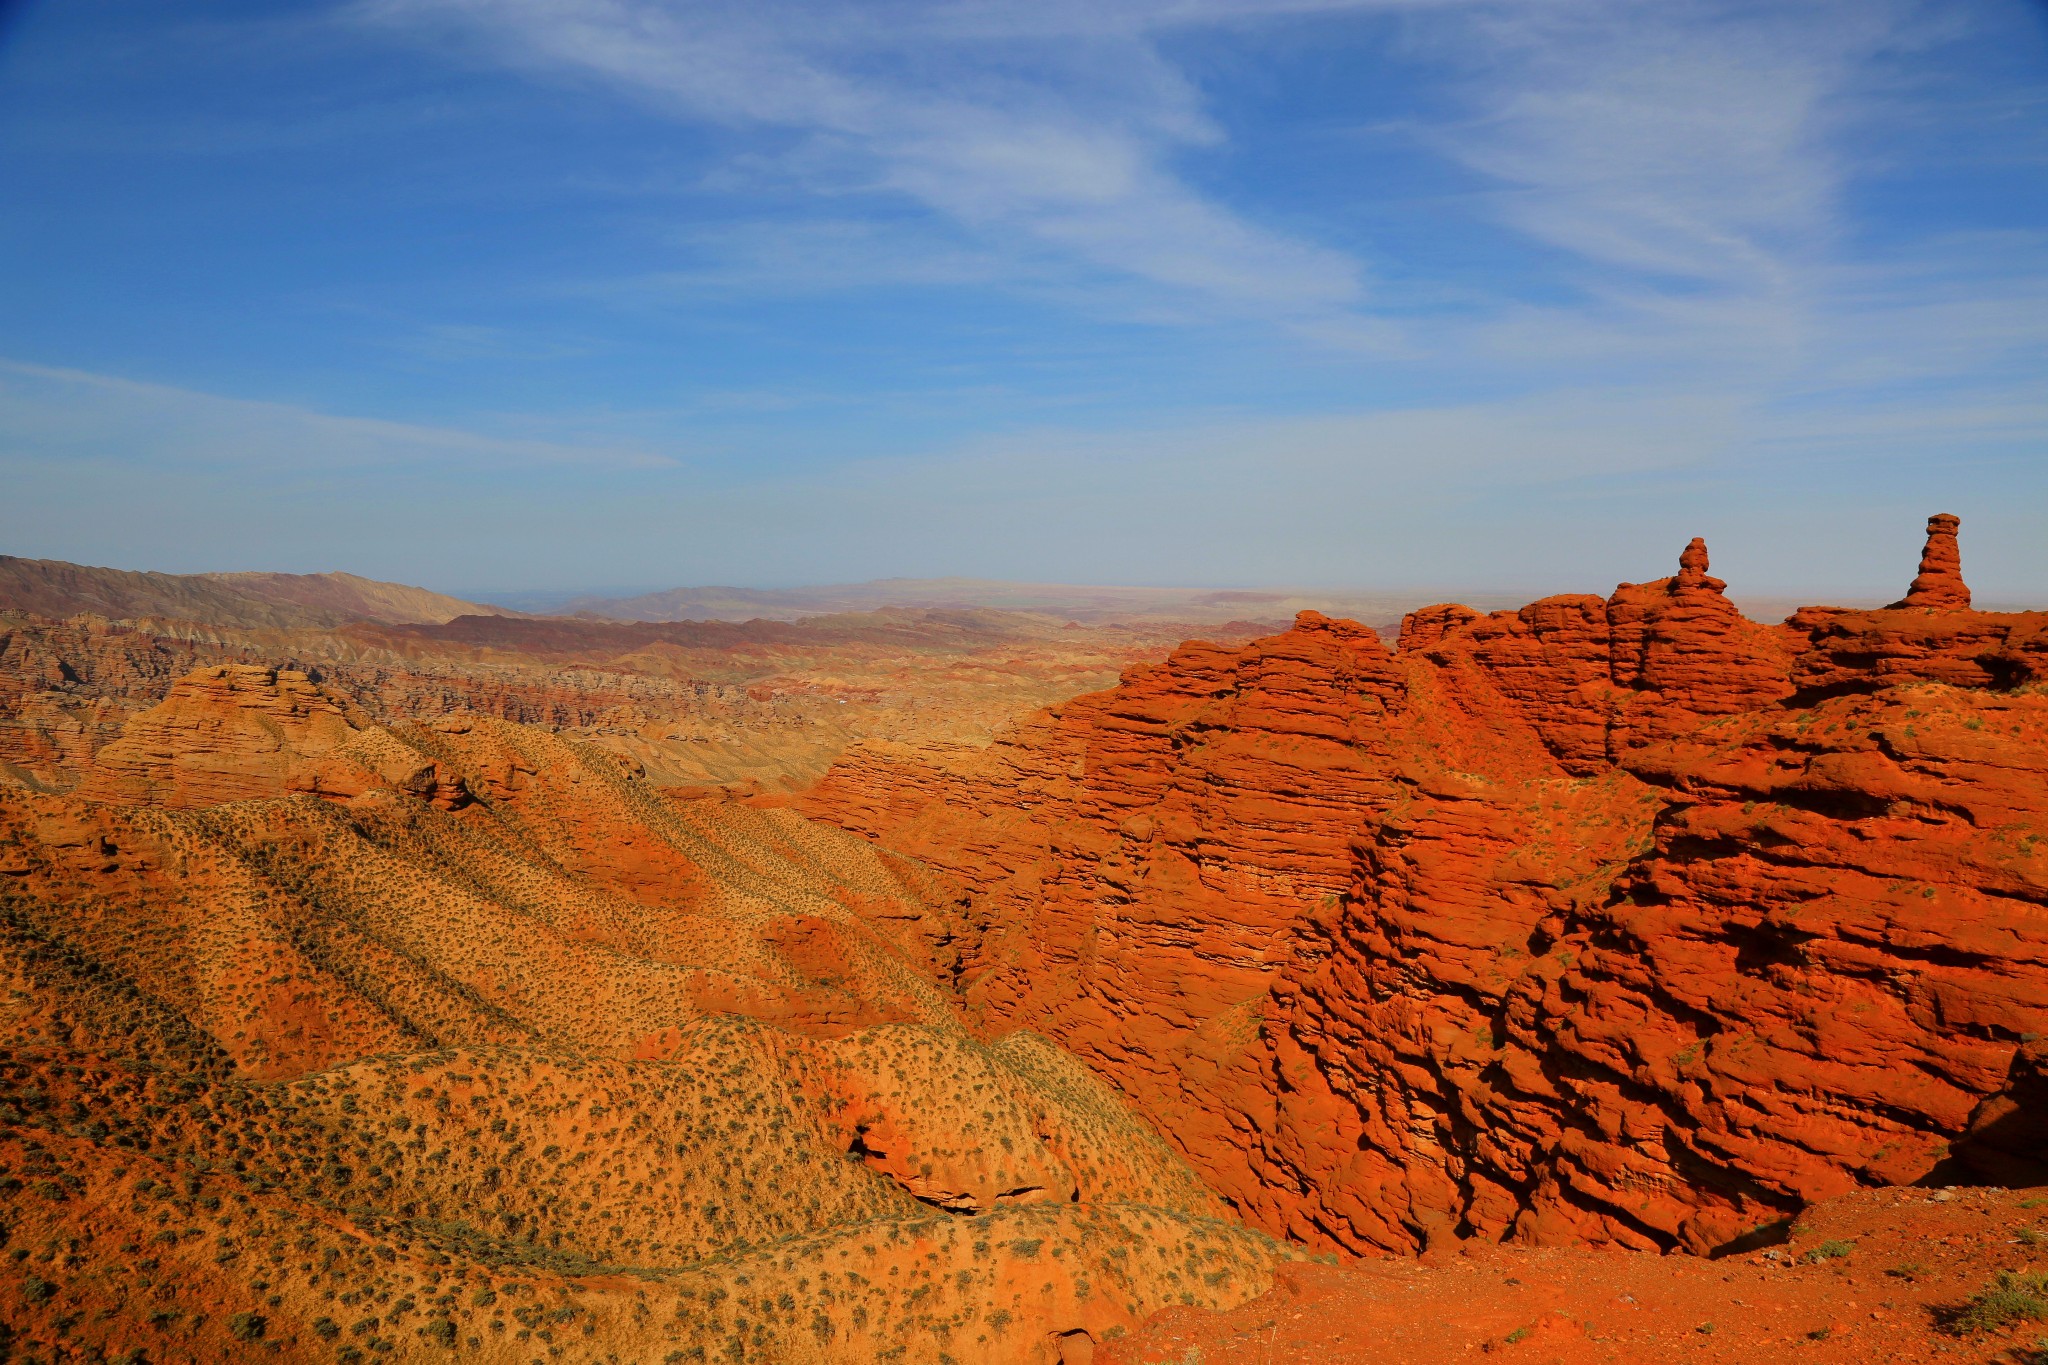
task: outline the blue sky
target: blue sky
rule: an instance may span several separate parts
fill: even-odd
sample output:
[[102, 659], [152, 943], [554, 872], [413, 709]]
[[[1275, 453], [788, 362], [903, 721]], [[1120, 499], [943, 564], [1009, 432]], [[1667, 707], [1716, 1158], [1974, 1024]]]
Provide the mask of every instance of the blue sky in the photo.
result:
[[1061, 581], [1595, 589], [1667, 572], [1687, 536], [1707, 535], [1719, 573], [1751, 591], [1902, 588], [1928, 511], [1962, 514], [1966, 569], [1982, 596], [2048, 602], [2048, 8], [2034, 0], [1102, 0], [687, 3], [683, 0], [29, 1], [0, 28], [0, 550], [134, 568], [348, 570], [455, 589], [799, 583], [949, 573]]

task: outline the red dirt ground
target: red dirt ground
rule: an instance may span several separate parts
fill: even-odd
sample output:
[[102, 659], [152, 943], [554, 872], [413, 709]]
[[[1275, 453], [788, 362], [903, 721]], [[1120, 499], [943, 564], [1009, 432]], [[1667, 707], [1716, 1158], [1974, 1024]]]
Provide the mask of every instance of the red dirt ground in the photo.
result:
[[1785, 1360], [1806, 1363], [1932, 1360], [2019, 1362], [2042, 1359], [2048, 1322], [2023, 1322], [1988, 1332], [1956, 1333], [1943, 1323], [2004, 1271], [2048, 1273], [2048, 1190], [1959, 1189], [1877, 1189], [1829, 1201], [1803, 1213], [1785, 1245], [1717, 1259], [1570, 1248], [1522, 1248], [1472, 1241], [1421, 1257], [1283, 1266], [1272, 1291], [1227, 1313], [1175, 1307], [1155, 1315], [1141, 1332], [1099, 1350], [1094, 1365], [1343, 1365], [1347, 1362], [1428, 1365], [1487, 1357], [1530, 1365], [1682, 1361], [1694, 1365]]

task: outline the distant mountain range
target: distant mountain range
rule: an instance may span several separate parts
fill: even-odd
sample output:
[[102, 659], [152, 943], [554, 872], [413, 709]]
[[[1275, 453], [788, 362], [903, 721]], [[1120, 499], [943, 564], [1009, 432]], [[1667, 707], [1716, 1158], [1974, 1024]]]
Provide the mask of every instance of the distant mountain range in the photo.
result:
[[88, 612], [114, 619], [161, 618], [193, 621], [244, 629], [318, 629], [366, 620], [390, 624], [441, 624], [465, 615], [519, 615], [498, 607], [474, 603], [416, 587], [373, 580], [346, 573], [300, 574], [249, 572], [180, 575], [83, 566], [60, 561], [0, 556], [0, 605], [60, 619]]

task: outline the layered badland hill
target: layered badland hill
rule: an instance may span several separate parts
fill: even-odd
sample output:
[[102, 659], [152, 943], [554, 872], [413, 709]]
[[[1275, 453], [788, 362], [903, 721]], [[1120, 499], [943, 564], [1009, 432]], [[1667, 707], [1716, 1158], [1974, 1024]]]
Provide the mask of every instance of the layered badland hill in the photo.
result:
[[970, 1035], [931, 969], [925, 875], [842, 832], [729, 796], [802, 780], [867, 733], [962, 742], [1166, 650], [1164, 631], [1090, 630], [1008, 613], [905, 611], [803, 622], [634, 624], [405, 613], [291, 600], [306, 584], [258, 574], [218, 583], [34, 565], [25, 600], [0, 620], [0, 1208], [16, 1296], [0, 1313], [0, 1355], [33, 1360], [485, 1358], [511, 1360], [1071, 1360], [1170, 1301], [1226, 1305], [1257, 1291], [1288, 1251], [1244, 1228], [1102, 1081], [1034, 1034]]
[[94, 755], [85, 779], [67, 794], [0, 789], [0, 1172], [11, 1295], [0, 1314], [14, 1359], [151, 1360], [470, 1358], [489, 1360], [1070, 1361], [1169, 1302], [1228, 1306], [1265, 1287], [1283, 1248], [1234, 1222], [1178, 1156], [1082, 1065], [1030, 1032], [970, 1035], [931, 978], [923, 874], [834, 829], [721, 797], [677, 799], [613, 753], [485, 716], [388, 725], [301, 673], [228, 663], [195, 669]]

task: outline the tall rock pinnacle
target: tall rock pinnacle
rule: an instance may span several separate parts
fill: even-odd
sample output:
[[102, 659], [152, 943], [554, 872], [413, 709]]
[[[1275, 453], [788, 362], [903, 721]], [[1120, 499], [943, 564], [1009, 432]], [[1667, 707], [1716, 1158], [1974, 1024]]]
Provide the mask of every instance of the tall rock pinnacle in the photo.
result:
[[1941, 513], [1930, 517], [1927, 524], [1927, 539], [1919, 565], [1919, 571], [1904, 599], [1892, 606], [1962, 610], [1971, 607], [1971, 593], [1961, 575], [1957, 531], [1960, 519], [1953, 514]]

